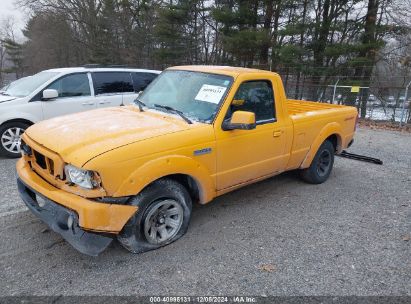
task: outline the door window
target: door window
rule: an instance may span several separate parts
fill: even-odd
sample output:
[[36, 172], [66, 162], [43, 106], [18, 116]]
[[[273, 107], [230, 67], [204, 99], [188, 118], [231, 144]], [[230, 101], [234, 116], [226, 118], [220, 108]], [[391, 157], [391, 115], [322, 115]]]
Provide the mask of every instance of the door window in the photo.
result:
[[256, 122], [261, 124], [267, 122], [271, 122], [275, 120], [274, 96], [271, 82], [263, 80], [261, 81], [251, 81], [242, 83], [239, 88], [232, 102], [227, 114], [226, 119], [230, 118], [233, 112], [238, 111], [247, 111], [255, 113], [256, 118]]
[[56, 81], [49, 85], [47, 89], [54, 89], [58, 91], [59, 97], [71, 97], [86, 96], [90, 96], [91, 94], [88, 76], [84, 73], [79, 73], [77, 74], [72, 74], [64, 76]]
[[114, 94], [121, 93], [134, 92], [133, 83], [131, 78], [131, 74], [127, 72], [96, 72], [92, 74], [93, 83], [95, 91], [95, 95], [108, 94]]
[[137, 73], [132, 73], [132, 78], [134, 87], [134, 91], [138, 93], [139, 92], [144, 90], [158, 75], [156, 74], [151, 73], [147, 73], [135, 72]]

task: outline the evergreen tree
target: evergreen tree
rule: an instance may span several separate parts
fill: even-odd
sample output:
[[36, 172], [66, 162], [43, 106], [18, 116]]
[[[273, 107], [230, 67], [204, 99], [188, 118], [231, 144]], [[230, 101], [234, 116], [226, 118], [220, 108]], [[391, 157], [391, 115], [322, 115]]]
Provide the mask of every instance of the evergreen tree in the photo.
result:
[[8, 55], [10, 60], [13, 64], [13, 66], [5, 70], [4, 72], [9, 73], [15, 73], [17, 79], [24, 75], [24, 63], [23, 44], [21, 44], [10, 38], [5, 39], [0, 42], [2, 43], [7, 55]]
[[189, 59], [186, 55], [190, 52], [187, 48], [189, 45], [190, 39], [185, 31], [185, 25], [189, 24], [190, 16], [190, 11], [191, 1], [187, 0], [182, 0], [175, 3], [171, 0], [169, 4], [163, 6], [158, 9], [158, 20], [154, 32], [158, 46], [156, 52], [156, 56], [164, 66], [189, 63]]

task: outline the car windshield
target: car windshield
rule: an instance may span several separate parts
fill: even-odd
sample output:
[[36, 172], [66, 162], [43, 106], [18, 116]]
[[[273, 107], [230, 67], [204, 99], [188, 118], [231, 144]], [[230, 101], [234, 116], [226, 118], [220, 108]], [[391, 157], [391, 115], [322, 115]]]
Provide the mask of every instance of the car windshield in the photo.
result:
[[233, 78], [229, 76], [190, 71], [170, 70], [164, 72], [151, 83], [143, 92], [138, 99], [144, 103], [147, 107], [162, 110], [158, 105], [163, 106], [170, 107], [181, 112], [187, 117], [196, 121], [208, 123], [212, 122], [219, 108], [220, 103], [228, 92], [233, 82]]
[[1, 94], [16, 97], [24, 97], [30, 95], [34, 91], [41, 85], [52, 78], [60, 73], [54, 72], [41, 72], [31, 76], [21, 78], [11, 83], [7, 86], [3, 88], [3, 91], [1, 91]]

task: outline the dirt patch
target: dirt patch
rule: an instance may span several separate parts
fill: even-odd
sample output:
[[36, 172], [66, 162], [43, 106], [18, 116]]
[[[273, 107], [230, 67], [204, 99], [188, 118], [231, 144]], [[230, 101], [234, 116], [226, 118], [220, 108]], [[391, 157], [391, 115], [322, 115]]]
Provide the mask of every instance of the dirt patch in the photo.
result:
[[400, 126], [398, 122], [382, 121], [378, 121], [366, 119], [359, 119], [358, 124], [359, 122], [359, 126], [371, 129], [380, 129], [394, 131], [406, 132], [411, 133], [411, 124], [406, 124], [401, 127]]

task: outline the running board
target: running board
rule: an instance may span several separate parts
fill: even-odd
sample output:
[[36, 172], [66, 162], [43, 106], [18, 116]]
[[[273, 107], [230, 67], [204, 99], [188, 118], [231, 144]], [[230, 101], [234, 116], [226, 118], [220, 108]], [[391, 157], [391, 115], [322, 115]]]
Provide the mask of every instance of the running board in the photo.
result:
[[344, 150], [341, 154], [337, 154], [337, 156], [356, 160], [361, 161], [368, 162], [380, 165], [383, 165], [383, 161], [382, 160], [366, 156], [350, 153], [349, 153]]

